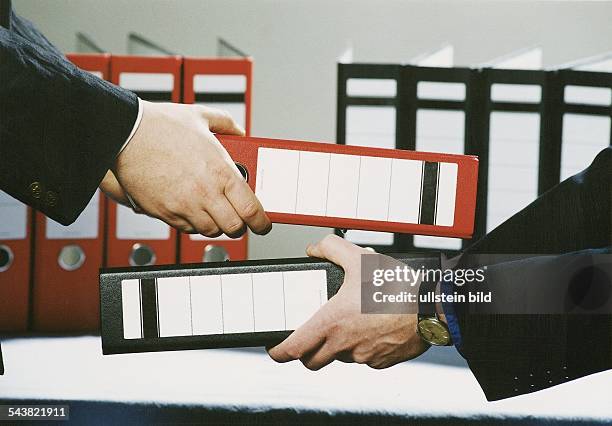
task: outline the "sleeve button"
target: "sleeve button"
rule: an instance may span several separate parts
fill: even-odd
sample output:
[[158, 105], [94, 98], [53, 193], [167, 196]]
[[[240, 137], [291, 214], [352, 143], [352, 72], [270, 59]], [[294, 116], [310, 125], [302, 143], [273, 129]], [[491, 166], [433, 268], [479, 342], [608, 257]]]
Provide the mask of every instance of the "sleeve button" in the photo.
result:
[[29, 188], [31, 196], [36, 199], [40, 199], [40, 198], [42, 194], [42, 186], [40, 182], [36, 181], [36, 182], [31, 183]]
[[51, 191], [48, 191], [46, 194], [46, 205], [50, 207], [56, 207], [58, 202], [58, 196], [55, 192]]

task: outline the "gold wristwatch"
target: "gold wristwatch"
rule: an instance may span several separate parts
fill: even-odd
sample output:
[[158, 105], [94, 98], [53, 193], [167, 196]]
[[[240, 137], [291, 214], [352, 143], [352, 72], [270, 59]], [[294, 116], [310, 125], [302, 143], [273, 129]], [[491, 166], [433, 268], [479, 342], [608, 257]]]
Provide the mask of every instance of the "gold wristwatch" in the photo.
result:
[[438, 282], [421, 282], [419, 289], [418, 311], [417, 332], [423, 341], [430, 345], [437, 346], [448, 346], [452, 344], [450, 333], [448, 327], [439, 317], [436, 310], [435, 297], [435, 290]]

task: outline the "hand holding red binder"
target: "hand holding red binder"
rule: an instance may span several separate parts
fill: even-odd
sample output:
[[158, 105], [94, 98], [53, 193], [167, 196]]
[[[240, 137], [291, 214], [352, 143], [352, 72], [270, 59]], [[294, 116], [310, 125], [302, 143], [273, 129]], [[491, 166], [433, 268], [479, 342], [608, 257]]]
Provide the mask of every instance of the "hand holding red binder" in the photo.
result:
[[217, 109], [200, 106], [150, 103], [143, 101], [143, 119], [133, 138], [118, 157], [115, 170], [118, 180], [137, 205], [147, 214], [158, 218], [184, 232], [197, 232], [209, 236], [217, 236], [222, 232], [231, 236], [238, 236], [245, 232], [245, 223], [256, 233], [265, 233], [270, 226], [261, 206], [251, 191], [234, 168], [232, 161], [211, 132], [234, 134], [245, 133], [228, 115]]

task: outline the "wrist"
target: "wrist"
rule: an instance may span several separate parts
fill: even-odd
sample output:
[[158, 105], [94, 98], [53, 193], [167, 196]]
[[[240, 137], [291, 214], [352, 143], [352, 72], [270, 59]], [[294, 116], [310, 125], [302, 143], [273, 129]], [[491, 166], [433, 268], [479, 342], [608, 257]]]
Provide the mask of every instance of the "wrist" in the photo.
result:
[[437, 283], [435, 292], [436, 296], [437, 301], [435, 305], [437, 315], [440, 321], [444, 323], [445, 324], [447, 324], [447, 322], [443, 307], [443, 303], [441, 301], [441, 283]]

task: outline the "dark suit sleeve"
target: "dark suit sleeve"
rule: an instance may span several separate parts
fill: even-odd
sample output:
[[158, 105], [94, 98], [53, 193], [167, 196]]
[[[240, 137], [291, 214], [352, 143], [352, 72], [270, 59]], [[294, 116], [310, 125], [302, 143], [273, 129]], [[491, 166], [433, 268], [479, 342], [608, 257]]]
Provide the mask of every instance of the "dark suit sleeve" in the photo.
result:
[[80, 70], [68, 61], [44, 39], [39, 38], [26, 21], [13, 21], [12, 30], [0, 28], [0, 189], [65, 225], [72, 223], [86, 206], [105, 174], [114, 164], [115, 158], [131, 131], [138, 113], [138, 99], [134, 94]]
[[[575, 302], [572, 298], [584, 301], [591, 290], [596, 289], [592, 303], [607, 303], [608, 308], [595, 314], [573, 313], [561, 314], [539, 313], [532, 310], [525, 314], [502, 314], [478, 313], [474, 306], [454, 304], [461, 337], [459, 348], [489, 400], [497, 400], [539, 390], [612, 368], [612, 316], [609, 310], [611, 293], [611, 269], [609, 249], [612, 237], [610, 204], [612, 172], [612, 148], [608, 148], [600, 153], [589, 168], [556, 186], [467, 250], [462, 256], [460, 267], [476, 267], [491, 263], [485, 260], [495, 259], [484, 284], [490, 288], [501, 288], [512, 304], [527, 300], [534, 295], [543, 296], [549, 295], [551, 300]], [[574, 294], [561, 278], [568, 278], [567, 270], [578, 272], [571, 283]], [[603, 263], [594, 261], [594, 253], [606, 253]], [[571, 303], [566, 306], [568, 313], [573, 310]], [[493, 252], [495, 256], [476, 256]], [[462, 290], [474, 289], [479, 283]], [[571, 269], [573, 264], [581, 267]], [[542, 257], [533, 254], [547, 254]]]

